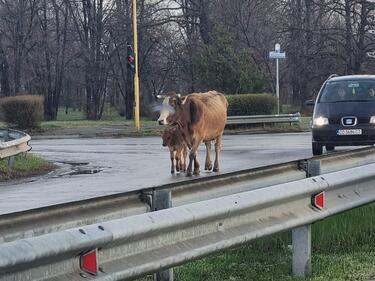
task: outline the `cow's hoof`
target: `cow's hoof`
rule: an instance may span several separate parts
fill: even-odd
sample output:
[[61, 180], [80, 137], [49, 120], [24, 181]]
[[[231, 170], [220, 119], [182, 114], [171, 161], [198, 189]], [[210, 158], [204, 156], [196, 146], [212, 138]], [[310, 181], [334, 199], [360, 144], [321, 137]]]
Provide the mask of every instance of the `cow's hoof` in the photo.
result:
[[194, 174], [193, 172], [194, 175], [199, 175], [200, 174], [200, 170], [194, 170]]
[[219, 172], [219, 168], [217, 167], [216, 166], [213, 170], [213, 172]]
[[190, 171], [188, 171], [186, 175], [187, 177], [191, 177], [192, 176], [192, 172]]
[[176, 172], [173, 170], [171, 170], [171, 174], [174, 174]]
[[210, 171], [212, 170], [212, 164], [207, 164], [209, 165], [205, 165], [205, 170]]

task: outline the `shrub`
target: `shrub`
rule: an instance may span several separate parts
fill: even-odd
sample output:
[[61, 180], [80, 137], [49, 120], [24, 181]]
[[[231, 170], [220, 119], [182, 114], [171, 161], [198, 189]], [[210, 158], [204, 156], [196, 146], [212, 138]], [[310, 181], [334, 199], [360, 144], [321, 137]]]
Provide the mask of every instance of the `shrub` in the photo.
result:
[[221, 92], [234, 93], [245, 93], [262, 91], [267, 85], [266, 75], [259, 68], [254, 60], [254, 56], [250, 48], [244, 48], [240, 50], [234, 48], [236, 39], [234, 35], [227, 31], [223, 28], [215, 26], [210, 34], [211, 42], [207, 44], [198, 45], [193, 51], [193, 66], [196, 72], [197, 81], [198, 88], [207, 89], [215, 89]]
[[40, 122], [43, 118], [44, 109], [42, 96], [26, 95], [21, 95], [23, 96], [7, 97], [0, 99], [0, 104], [3, 114], [4, 121], [10, 125], [12, 125], [22, 129], [36, 128], [40, 126]]
[[236, 95], [226, 95], [229, 104], [228, 109], [228, 116], [253, 115], [258, 115], [275, 114], [277, 110], [277, 99], [270, 94], [240, 94]]

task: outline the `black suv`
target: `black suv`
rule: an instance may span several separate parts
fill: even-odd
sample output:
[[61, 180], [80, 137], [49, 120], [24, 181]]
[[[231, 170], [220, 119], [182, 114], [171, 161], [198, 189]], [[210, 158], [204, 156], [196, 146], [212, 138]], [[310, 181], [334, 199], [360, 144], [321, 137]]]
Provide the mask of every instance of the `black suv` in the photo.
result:
[[[324, 83], [321, 88], [315, 103], [312, 126], [312, 147], [313, 155], [321, 155], [323, 151], [323, 146], [325, 146], [327, 151], [334, 150], [335, 146], [354, 145], [373, 145], [375, 142], [375, 75], [353, 75], [343, 76], [331, 75]], [[313, 104], [313, 101], [308, 101], [307, 104]]]

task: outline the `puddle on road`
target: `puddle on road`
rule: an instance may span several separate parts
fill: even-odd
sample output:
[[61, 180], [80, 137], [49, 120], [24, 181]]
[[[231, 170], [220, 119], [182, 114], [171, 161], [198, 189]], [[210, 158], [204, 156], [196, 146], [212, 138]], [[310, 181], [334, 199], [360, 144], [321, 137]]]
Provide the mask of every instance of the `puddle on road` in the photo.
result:
[[[81, 162], [63, 161], [59, 161], [55, 163], [60, 166], [61, 168], [55, 171], [53, 177], [56, 178], [67, 176], [84, 175], [96, 174], [102, 171], [103, 171], [103, 169], [99, 167], [91, 167], [87, 166], [91, 163], [87, 162]], [[62, 163], [63, 167], [61, 167]]]
[[102, 169], [75, 169], [69, 173], [67, 174], [70, 175], [79, 175], [94, 174], [98, 173], [102, 171]]
[[56, 163], [61, 163], [66, 165], [77, 166], [85, 166], [89, 164], [89, 162], [79, 162], [63, 161], [59, 161]]

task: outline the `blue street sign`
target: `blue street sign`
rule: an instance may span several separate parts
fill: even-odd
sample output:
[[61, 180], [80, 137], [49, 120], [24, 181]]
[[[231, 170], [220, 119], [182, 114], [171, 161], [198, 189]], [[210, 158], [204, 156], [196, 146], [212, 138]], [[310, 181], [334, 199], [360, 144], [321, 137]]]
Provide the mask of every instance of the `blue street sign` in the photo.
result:
[[287, 53], [283, 52], [270, 51], [269, 54], [269, 58], [272, 59], [284, 59], [286, 58], [286, 54]]

